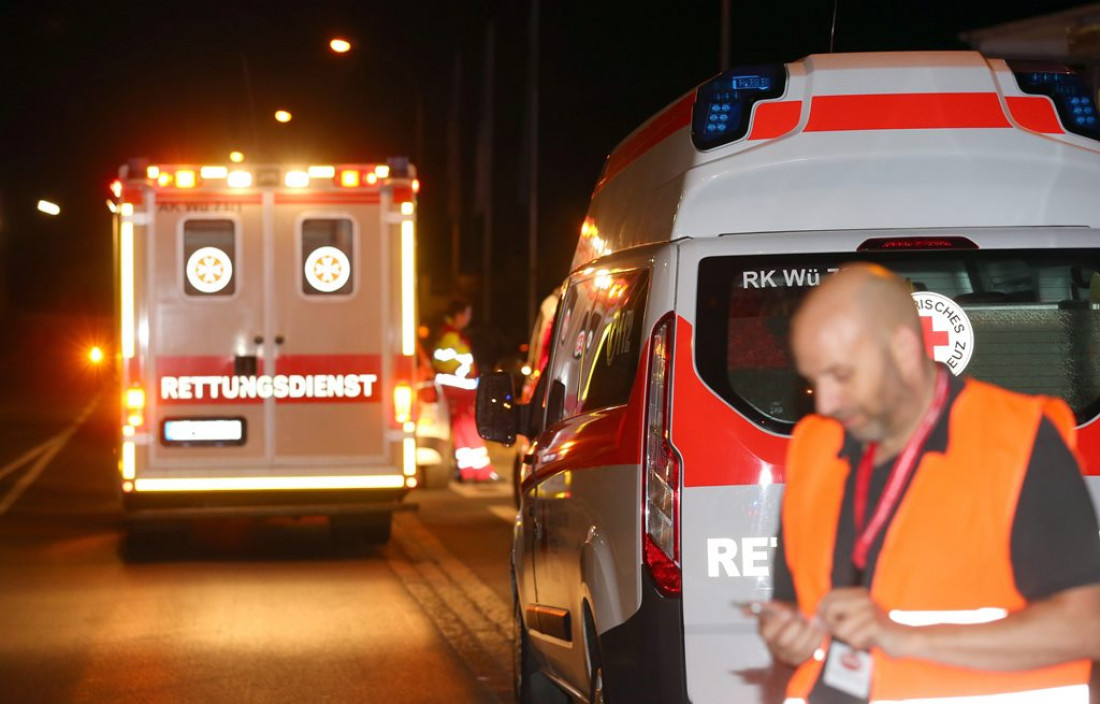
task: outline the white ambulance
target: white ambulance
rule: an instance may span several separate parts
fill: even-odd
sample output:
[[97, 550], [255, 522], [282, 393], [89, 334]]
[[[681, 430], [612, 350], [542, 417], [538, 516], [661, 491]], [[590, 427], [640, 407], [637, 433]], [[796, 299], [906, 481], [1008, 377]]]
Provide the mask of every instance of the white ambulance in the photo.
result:
[[813, 408], [807, 384], [795, 373], [788, 349], [789, 317], [803, 295], [845, 261], [878, 261], [911, 281], [926, 330], [927, 350], [952, 370], [1022, 391], [1062, 396], [1074, 410], [1094, 501], [1100, 497], [1100, 135], [1094, 99], [1078, 77], [1058, 67], [1012, 64], [968, 52], [812, 56], [786, 65], [744, 67], [722, 73], [651, 119], [614, 149], [597, 184], [570, 274], [562, 286], [544, 387], [530, 405], [517, 405], [506, 378], [482, 379], [478, 422], [486, 438], [507, 441], [517, 432], [533, 439], [524, 464], [513, 556], [516, 603], [517, 691], [521, 702], [593, 701], [623, 703], [772, 704], [783, 700], [785, 672], [773, 666], [754, 624], [734, 604], [769, 598], [786, 448], [794, 423]]
[[419, 186], [413, 167], [402, 159], [379, 164], [302, 165], [182, 164], [127, 163], [112, 186], [122, 395], [119, 477], [124, 506], [130, 519], [209, 516], [325, 515], [378, 543], [388, 539], [393, 511], [409, 506], [400, 502], [416, 483], [416, 196]]

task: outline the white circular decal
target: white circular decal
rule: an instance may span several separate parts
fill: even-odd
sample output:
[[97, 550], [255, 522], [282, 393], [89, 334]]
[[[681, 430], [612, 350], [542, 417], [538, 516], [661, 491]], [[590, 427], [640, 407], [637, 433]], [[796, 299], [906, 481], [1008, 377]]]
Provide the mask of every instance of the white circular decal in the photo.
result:
[[197, 249], [189, 258], [186, 265], [186, 276], [192, 287], [203, 293], [215, 293], [225, 288], [231, 280], [233, 275], [233, 266], [230, 258], [223, 250], [210, 246]]
[[956, 375], [961, 374], [970, 361], [974, 345], [974, 333], [972, 325], [965, 311], [949, 297], [937, 293], [925, 291], [912, 293], [920, 317], [926, 351], [937, 362], [943, 363]]
[[337, 291], [347, 283], [351, 274], [350, 262], [346, 254], [338, 248], [330, 246], [317, 247], [307, 258], [303, 269], [307, 280], [312, 287], [319, 291], [327, 293]]

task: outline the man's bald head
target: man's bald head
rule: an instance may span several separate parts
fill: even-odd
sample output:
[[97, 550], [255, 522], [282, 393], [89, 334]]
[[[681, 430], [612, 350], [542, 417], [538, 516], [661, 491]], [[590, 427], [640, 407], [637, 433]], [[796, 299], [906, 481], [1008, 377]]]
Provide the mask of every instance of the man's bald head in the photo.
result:
[[919, 317], [907, 283], [881, 265], [858, 263], [845, 266], [808, 294], [795, 315], [794, 325], [829, 325], [838, 316], [851, 316], [870, 332], [887, 336], [902, 326], [919, 336], [921, 332]]
[[921, 407], [934, 379], [934, 365], [925, 352], [919, 317], [908, 286], [904, 281], [881, 266], [859, 263], [844, 267], [807, 295], [793, 318], [791, 341], [798, 371], [812, 384], [817, 413], [839, 420], [852, 435], [865, 442], [890, 443], [903, 435], [911, 419], [912, 409]]

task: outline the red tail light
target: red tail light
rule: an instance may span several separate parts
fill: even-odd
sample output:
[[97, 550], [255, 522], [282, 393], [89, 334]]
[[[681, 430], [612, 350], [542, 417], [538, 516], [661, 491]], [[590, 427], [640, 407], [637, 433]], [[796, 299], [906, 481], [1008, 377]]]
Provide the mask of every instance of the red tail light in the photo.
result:
[[675, 315], [670, 313], [658, 322], [650, 340], [650, 353], [648, 364], [644, 435], [643, 510], [643, 548], [644, 560], [662, 594], [666, 596], [678, 596], [681, 592], [680, 547], [680, 457], [670, 443], [669, 418]]

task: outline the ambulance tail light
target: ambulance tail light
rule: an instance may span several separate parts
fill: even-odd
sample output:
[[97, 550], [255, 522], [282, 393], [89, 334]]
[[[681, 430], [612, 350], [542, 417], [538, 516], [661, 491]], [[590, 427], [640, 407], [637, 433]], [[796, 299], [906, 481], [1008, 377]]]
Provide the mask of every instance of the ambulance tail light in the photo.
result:
[[394, 409], [394, 417], [395, 421], [399, 426], [403, 426], [412, 420], [413, 389], [409, 384], [403, 383], [396, 384], [393, 391]]
[[144, 424], [145, 394], [143, 389], [139, 387], [131, 387], [125, 391], [124, 395], [123, 404], [127, 414], [127, 420], [129, 426], [138, 427]]
[[733, 67], [720, 74], [699, 88], [696, 94], [692, 118], [692, 142], [700, 150], [714, 148], [743, 138], [749, 131], [753, 105], [757, 102], [781, 97], [785, 91], [786, 71], [782, 64]]
[[1020, 88], [1024, 93], [1046, 96], [1052, 100], [1063, 127], [1070, 132], [1093, 139], [1100, 140], [1100, 118], [1094, 98], [1081, 76], [1063, 65], [1038, 62], [1018, 61], [1009, 61], [1008, 65], [1013, 72]]
[[669, 435], [670, 419], [669, 415], [675, 316], [670, 313], [659, 321], [650, 339], [643, 444], [644, 459], [643, 486], [643, 558], [661, 593], [666, 596], [678, 596], [681, 592], [680, 546], [680, 482], [681, 462], [678, 454], [671, 444]]

